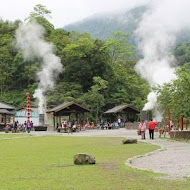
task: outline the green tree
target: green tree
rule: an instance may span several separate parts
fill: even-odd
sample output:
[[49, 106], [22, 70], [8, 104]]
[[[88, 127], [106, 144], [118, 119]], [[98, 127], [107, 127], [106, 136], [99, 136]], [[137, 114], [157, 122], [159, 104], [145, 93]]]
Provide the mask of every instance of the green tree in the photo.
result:
[[165, 115], [166, 118], [167, 114], [167, 110], [169, 109], [171, 113], [172, 119], [178, 121], [181, 116], [188, 118], [190, 117], [190, 108], [189, 106], [190, 98], [189, 94], [190, 90], [190, 64], [187, 64], [182, 67], [178, 69], [177, 73], [178, 79], [168, 84], [166, 84], [162, 87], [164, 88], [160, 88], [157, 90], [160, 94], [158, 98], [158, 101], [161, 107], [164, 111]]
[[101, 108], [105, 105], [105, 93], [107, 89], [108, 81], [104, 80], [100, 77], [93, 77], [94, 84], [89, 91], [90, 92], [85, 93], [80, 99], [79, 97], [79, 101], [87, 105], [91, 108], [92, 112], [92, 116], [94, 117], [96, 124], [98, 121], [98, 119], [102, 110]]
[[128, 37], [129, 35], [130, 34], [119, 31], [115, 31], [117, 32], [114, 32], [114, 38], [112, 38], [106, 41], [105, 46], [109, 50], [110, 56], [111, 60], [110, 58], [111, 63], [116, 63], [114, 62], [120, 63], [124, 63], [122, 62], [129, 58], [134, 56], [134, 46], [129, 45], [128, 42]]
[[34, 10], [31, 12], [29, 16], [26, 20], [29, 20], [29, 22], [36, 21], [45, 28], [46, 32], [46, 36], [49, 36], [54, 29], [54, 27], [48, 20], [48, 18], [51, 18], [50, 13], [51, 15], [51, 11], [46, 8], [46, 6], [39, 4], [38, 4], [34, 6]]
[[190, 63], [190, 41], [186, 42], [187, 43], [177, 45], [174, 51], [174, 54], [177, 60], [178, 65], [183, 66], [185, 64]]
[[65, 57], [64, 62], [64, 66], [65, 70], [63, 74], [64, 79], [68, 82], [78, 82], [83, 88], [83, 92], [87, 92], [90, 87], [92, 86], [93, 82], [93, 77], [96, 76], [101, 76], [104, 80], [107, 73], [108, 71], [109, 73], [109, 66], [107, 62], [108, 53], [103, 47], [103, 42], [102, 42], [98, 40], [94, 40], [89, 36], [84, 36], [80, 37], [69, 44], [64, 48]]
[[13, 23], [11, 22], [0, 20], [0, 74], [1, 72], [0, 78], [0, 82], [1, 94], [2, 96], [3, 91], [7, 91], [9, 88], [10, 82], [9, 84], [12, 74], [12, 64], [14, 57], [16, 53], [14, 50], [14, 40], [13, 42], [14, 36], [14, 32], [19, 22], [17, 21], [13, 22]]

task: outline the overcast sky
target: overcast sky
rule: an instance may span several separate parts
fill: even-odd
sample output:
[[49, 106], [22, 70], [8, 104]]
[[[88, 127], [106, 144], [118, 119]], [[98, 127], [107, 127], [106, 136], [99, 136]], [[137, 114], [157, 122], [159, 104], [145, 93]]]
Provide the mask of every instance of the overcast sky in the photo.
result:
[[129, 9], [134, 6], [138, 4], [138, 5], [151, 0], [0, 0], [0, 17], [4, 20], [8, 20], [13, 21], [17, 19], [23, 20], [29, 16], [29, 13], [33, 11], [33, 7], [37, 4], [41, 4], [46, 6], [52, 12], [51, 17], [52, 15], [52, 19], [48, 20], [57, 28], [58, 27], [63, 27], [63, 26], [73, 22], [78, 21], [84, 18], [92, 15], [96, 13], [99, 13], [111, 11], [116, 11], [122, 9]]

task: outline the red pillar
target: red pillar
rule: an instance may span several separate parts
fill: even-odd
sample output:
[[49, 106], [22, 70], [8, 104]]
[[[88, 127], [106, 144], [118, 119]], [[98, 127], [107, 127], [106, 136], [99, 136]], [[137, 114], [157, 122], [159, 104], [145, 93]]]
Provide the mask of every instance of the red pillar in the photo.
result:
[[26, 92], [26, 101], [27, 105], [26, 103], [27, 109], [26, 107], [27, 112], [27, 116], [29, 122], [30, 121], [30, 117], [31, 117], [30, 113], [31, 109], [30, 102], [30, 93], [28, 92]]

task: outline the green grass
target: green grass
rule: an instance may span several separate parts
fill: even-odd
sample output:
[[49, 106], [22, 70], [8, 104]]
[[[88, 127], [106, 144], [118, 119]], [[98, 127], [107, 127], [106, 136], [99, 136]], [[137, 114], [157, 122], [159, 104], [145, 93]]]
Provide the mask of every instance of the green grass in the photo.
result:
[[2, 139], [6, 139], [18, 137], [24, 137], [27, 136], [25, 137], [30, 136], [30, 134], [24, 133], [15, 133], [17, 134], [13, 133], [0, 133], [0, 141]]
[[[155, 178], [161, 175], [150, 172], [133, 169], [125, 165], [126, 160], [136, 155], [143, 154], [154, 150], [158, 148], [157, 146], [141, 143], [134, 145], [122, 145], [122, 138], [95, 138], [52, 136], [45, 137], [25, 138], [5, 140], [0, 140], [0, 190], [170, 190], [185, 190], [189, 189], [190, 184], [190, 180], [182, 181], [177, 181], [159, 180]], [[73, 157], [76, 153], [80, 153], [82, 152], [89, 153], [96, 157], [96, 165], [77, 166], [73, 164]]]

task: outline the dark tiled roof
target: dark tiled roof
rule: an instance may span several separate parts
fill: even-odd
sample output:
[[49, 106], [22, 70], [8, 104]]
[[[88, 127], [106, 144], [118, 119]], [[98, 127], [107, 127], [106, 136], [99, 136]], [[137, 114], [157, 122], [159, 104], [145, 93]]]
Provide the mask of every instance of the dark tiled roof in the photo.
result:
[[86, 108], [83, 106], [74, 102], [66, 102], [53, 108], [47, 111], [48, 112], [57, 112], [62, 110], [70, 106], [74, 105], [86, 111], [86, 112], [90, 112], [91, 111], [87, 108]]
[[127, 110], [128, 109], [133, 111], [137, 113], [141, 113], [135, 108], [134, 108], [130, 105], [120, 105], [115, 107], [111, 109], [110, 109], [103, 113], [107, 114], [112, 113], [117, 113], [123, 111], [123, 110]]
[[11, 105], [1, 102], [0, 103], [0, 109], [14, 110], [16, 108]]
[[0, 109], [0, 114], [5, 114], [14, 115], [14, 112], [13, 111], [9, 111], [5, 109]]

